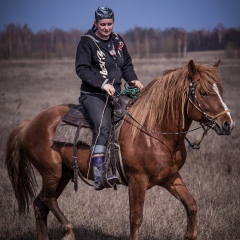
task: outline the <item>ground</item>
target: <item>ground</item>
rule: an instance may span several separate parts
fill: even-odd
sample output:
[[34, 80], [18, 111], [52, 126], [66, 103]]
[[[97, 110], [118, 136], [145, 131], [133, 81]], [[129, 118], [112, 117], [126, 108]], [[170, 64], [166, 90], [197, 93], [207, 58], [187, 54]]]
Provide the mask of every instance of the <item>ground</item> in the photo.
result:
[[[188, 159], [181, 172], [183, 179], [198, 203], [198, 210], [199, 240], [211, 239], [226, 240], [239, 239], [240, 233], [240, 204], [239, 200], [240, 192], [239, 184], [240, 177], [239, 145], [240, 141], [239, 114], [240, 90], [240, 59], [225, 59], [222, 52], [209, 52], [207, 53], [189, 53], [186, 59], [133, 59], [135, 69], [139, 78], [145, 85], [167, 69], [185, 65], [191, 58], [198, 63], [214, 64], [219, 58], [223, 59], [220, 68], [224, 90], [224, 99], [236, 123], [235, 128], [230, 136], [218, 136], [213, 131], [209, 133], [202, 143], [200, 150], [196, 151], [188, 148]], [[74, 60], [70, 59], [44, 61], [40, 60], [0, 61], [0, 129], [1, 133], [0, 146], [0, 210], [1, 214], [0, 223], [0, 239], [15, 239], [28, 240], [36, 238], [35, 225], [32, 207], [29, 214], [25, 216], [18, 217], [17, 203], [4, 165], [4, 151], [7, 138], [9, 134], [20, 121], [31, 118], [44, 109], [63, 103], [78, 103], [80, 80], [76, 75], [74, 68]], [[79, 189], [76, 193], [71, 182], [59, 199], [60, 206], [75, 228], [75, 233], [78, 239], [90, 240], [95, 239], [103, 240], [107, 239], [122, 240], [128, 239], [129, 227], [128, 188], [119, 185], [118, 191], [110, 190], [94, 191], [79, 179]], [[162, 240], [175, 240], [183, 238], [186, 226], [186, 214], [182, 205], [166, 191], [159, 187], [155, 187], [147, 192], [144, 214], [144, 219], [140, 234], [141, 239]], [[49, 226], [51, 239], [61, 239], [61, 233], [60, 226], [55, 218], [50, 213]], [[200, 136], [200, 132], [189, 133], [189, 138], [193, 140]], [[41, 186], [40, 179], [38, 175], [39, 186]]]

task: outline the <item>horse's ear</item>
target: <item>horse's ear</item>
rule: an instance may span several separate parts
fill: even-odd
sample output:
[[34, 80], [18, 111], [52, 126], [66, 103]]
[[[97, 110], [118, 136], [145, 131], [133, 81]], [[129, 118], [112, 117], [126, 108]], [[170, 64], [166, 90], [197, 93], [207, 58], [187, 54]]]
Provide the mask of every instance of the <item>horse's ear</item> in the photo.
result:
[[190, 77], [193, 77], [197, 72], [196, 66], [195, 65], [193, 61], [194, 60], [190, 60], [188, 64], [188, 70]]
[[221, 61], [222, 60], [218, 60], [218, 62], [217, 62], [212, 66], [217, 67], [218, 67]]

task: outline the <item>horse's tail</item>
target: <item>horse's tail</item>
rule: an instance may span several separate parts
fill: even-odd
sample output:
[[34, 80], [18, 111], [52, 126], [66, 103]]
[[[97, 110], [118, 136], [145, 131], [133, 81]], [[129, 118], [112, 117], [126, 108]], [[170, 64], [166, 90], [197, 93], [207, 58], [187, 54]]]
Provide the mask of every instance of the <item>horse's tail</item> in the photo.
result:
[[32, 199], [34, 198], [36, 190], [36, 180], [33, 169], [31, 164], [28, 160], [24, 152], [24, 149], [22, 143], [22, 137], [27, 125], [28, 125], [29, 121], [24, 121], [14, 130], [12, 132], [9, 136], [6, 148], [5, 155], [5, 165], [15, 193], [15, 196], [17, 200], [19, 208], [19, 215], [24, 214], [26, 211], [29, 212], [29, 205]]

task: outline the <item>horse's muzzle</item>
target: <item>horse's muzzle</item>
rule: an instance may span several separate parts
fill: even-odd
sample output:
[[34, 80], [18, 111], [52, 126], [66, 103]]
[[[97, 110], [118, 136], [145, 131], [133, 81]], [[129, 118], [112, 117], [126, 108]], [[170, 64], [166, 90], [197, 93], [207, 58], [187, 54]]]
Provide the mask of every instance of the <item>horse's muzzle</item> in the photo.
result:
[[230, 135], [230, 134], [232, 131], [235, 125], [235, 122], [231, 121], [224, 121], [222, 124], [217, 122], [216, 123], [214, 127], [213, 128], [218, 135]]

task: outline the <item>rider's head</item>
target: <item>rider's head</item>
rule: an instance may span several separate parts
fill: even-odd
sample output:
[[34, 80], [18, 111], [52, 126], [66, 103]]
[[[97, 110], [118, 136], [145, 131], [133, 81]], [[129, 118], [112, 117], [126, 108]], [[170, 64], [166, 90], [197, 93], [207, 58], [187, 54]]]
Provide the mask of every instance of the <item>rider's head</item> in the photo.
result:
[[99, 7], [95, 12], [95, 19], [94, 24], [92, 28], [92, 30], [96, 31], [98, 27], [97, 26], [99, 23], [99, 21], [106, 20], [111, 20], [113, 24], [114, 22], [114, 12], [108, 7]]

